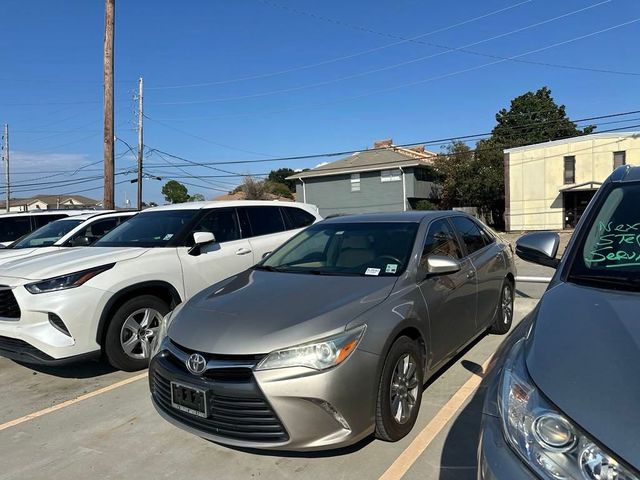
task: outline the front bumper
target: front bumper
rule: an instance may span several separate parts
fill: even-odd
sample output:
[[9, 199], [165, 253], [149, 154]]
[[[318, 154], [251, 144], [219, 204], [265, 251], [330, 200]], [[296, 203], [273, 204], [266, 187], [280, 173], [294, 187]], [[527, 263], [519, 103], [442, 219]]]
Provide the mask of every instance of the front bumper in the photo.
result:
[[[315, 372], [305, 368], [290, 368], [262, 371], [254, 371], [245, 360], [241, 366], [233, 366], [233, 359], [226, 358], [219, 368], [209, 369], [199, 377], [188, 372], [182, 360], [168, 350], [162, 350], [151, 362], [149, 372], [150, 387], [154, 406], [163, 417], [179, 427], [215, 442], [245, 448], [302, 451], [338, 448], [355, 443], [373, 432], [377, 383], [378, 356], [357, 349], [341, 366], [322, 372]], [[172, 380], [206, 390], [208, 395], [209, 415], [206, 419], [178, 410], [171, 406], [171, 394], [168, 386]], [[216, 362], [216, 356], [209, 356], [209, 365]]]

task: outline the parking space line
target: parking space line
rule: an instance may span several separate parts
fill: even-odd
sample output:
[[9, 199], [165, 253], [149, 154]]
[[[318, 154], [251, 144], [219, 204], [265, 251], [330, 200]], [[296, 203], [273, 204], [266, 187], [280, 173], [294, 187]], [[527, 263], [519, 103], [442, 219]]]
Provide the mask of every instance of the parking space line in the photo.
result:
[[77, 397], [52, 406], [4, 423], [0, 425], [0, 431], [2, 431], [9, 428], [37, 418], [62, 409], [83, 401], [113, 390], [127, 385], [147, 377], [147, 372], [145, 372], [126, 379]]
[[[446, 425], [454, 416], [463, 405], [468, 398], [473, 394], [482, 381], [482, 377], [477, 375], [473, 375], [451, 398], [436, 414], [405, 450], [400, 454], [389, 468], [380, 476], [379, 480], [400, 480]], [[482, 371], [485, 372], [491, 359], [490, 357], [482, 366]]]

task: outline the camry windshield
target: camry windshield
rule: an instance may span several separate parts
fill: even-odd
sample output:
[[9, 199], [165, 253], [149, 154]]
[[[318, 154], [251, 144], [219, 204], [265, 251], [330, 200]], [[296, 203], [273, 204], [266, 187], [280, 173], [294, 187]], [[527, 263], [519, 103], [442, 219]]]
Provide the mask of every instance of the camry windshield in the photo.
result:
[[575, 281], [595, 283], [600, 286], [621, 289], [638, 289], [640, 285], [640, 208], [640, 183], [619, 186], [610, 190], [600, 207], [583, 240], [571, 269], [570, 278]]
[[166, 247], [171, 240], [183, 230], [199, 210], [194, 209], [186, 210], [170, 210], [141, 213], [133, 217], [108, 233], [92, 245], [95, 247]]
[[24, 237], [12, 245], [10, 247], [16, 249], [25, 248], [31, 248], [51, 246], [61, 238], [83, 222], [83, 220], [77, 219], [65, 219], [61, 220], [55, 221], [44, 226]]
[[418, 224], [406, 222], [370, 222], [368, 223], [322, 223], [311, 226], [286, 243], [254, 268], [284, 272], [333, 275], [383, 276], [397, 276], [403, 272], [411, 255]]

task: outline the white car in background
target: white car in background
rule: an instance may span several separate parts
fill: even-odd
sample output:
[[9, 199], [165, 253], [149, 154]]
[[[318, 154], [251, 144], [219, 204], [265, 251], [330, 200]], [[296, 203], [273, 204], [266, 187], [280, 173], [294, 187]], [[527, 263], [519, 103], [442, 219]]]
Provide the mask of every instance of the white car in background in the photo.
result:
[[1, 265], [9, 261], [56, 251], [69, 247], [89, 246], [113, 229], [139, 212], [136, 211], [125, 211], [121, 212], [111, 211], [98, 211], [87, 214], [82, 214], [64, 218], [54, 221], [34, 231], [0, 250], [0, 271]]
[[70, 210], [50, 210], [10, 213], [0, 214], [0, 248], [8, 245], [27, 234], [51, 222], [68, 217], [82, 214], [96, 212], [92, 210]]
[[0, 355], [29, 363], [60, 364], [105, 354], [112, 365], [123, 370], [135, 370], [147, 367], [152, 343], [165, 315], [174, 307], [206, 287], [245, 270], [307, 226], [321, 220], [316, 207], [301, 203], [269, 201], [219, 201], [180, 204], [151, 208], [139, 213], [87, 248], [73, 248], [47, 255], [39, 255], [7, 262], [0, 267]]

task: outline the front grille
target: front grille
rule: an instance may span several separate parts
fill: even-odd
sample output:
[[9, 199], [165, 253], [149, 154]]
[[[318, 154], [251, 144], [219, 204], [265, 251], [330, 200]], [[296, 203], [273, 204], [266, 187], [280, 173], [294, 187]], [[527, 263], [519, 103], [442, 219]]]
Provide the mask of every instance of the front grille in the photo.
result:
[[13, 318], [17, 319], [20, 318], [21, 312], [12, 290], [8, 287], [4, 286], [0, 286], [0, 317], [9, 318]]
[[[240, 375], [239, 372], [224, 379], [221, 372], [214, 382], [204, 377], [198, 378], [182, 373], [176, 365], [161, 357], [156, 357], [152, 363], [152, 392], [157, 404], [166, 414], [187, 426], [211, 435], [237, 440], [255, 442], [284, 442], [289, 438], [282, 424], [259, 389], [251, 373]], [[171, 393], [170, 378], [179, 382], [191, 384], [207, 391], [208, 417], [203, 418], [175, 409], [171, 403]]]

